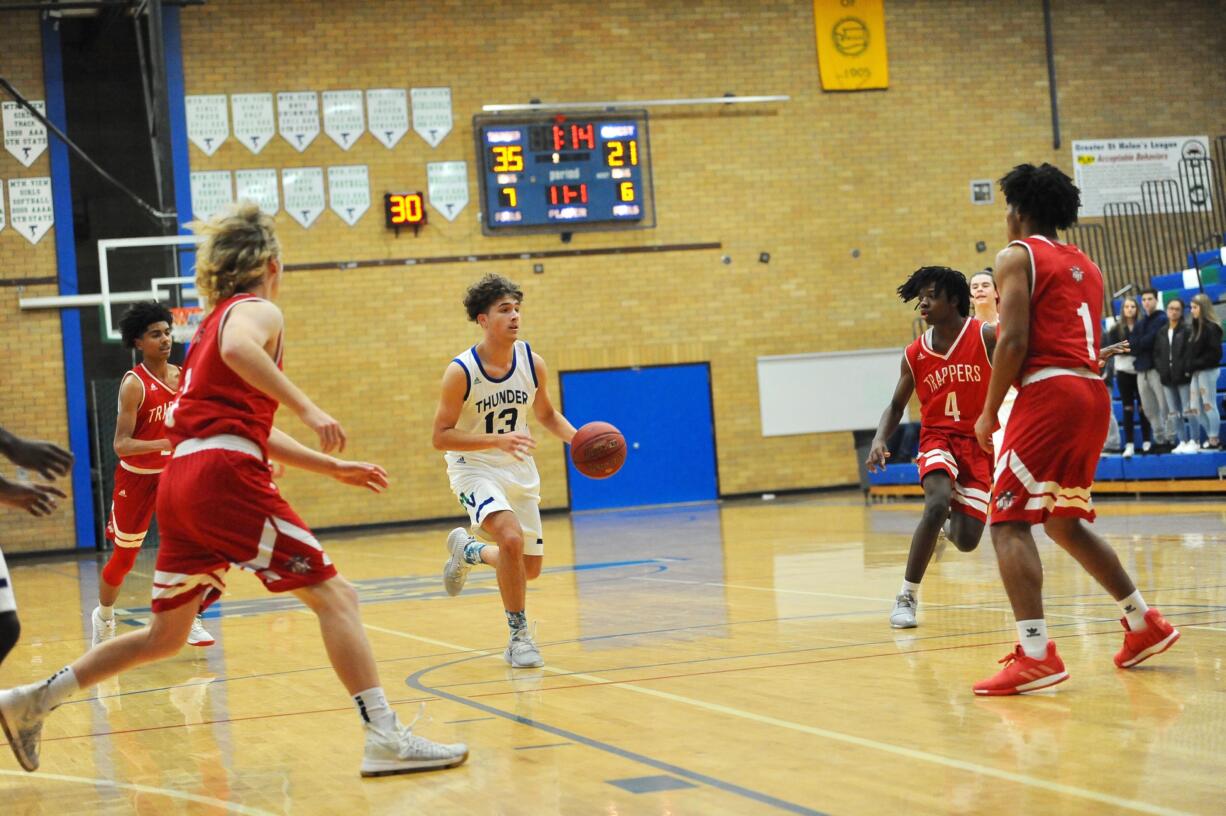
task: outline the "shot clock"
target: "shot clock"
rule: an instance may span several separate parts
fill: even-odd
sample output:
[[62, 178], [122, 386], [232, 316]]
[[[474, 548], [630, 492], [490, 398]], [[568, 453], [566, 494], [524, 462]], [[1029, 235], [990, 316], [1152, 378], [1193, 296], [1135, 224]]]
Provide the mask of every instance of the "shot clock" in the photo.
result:
[[418, 230], [427, 220], [423, 196], [419, 191], [412, 193], [388, 193], [384, 195], [384, 208], [386, 227], [397, 230], [403, 227], [409, 227]]
[[480, 171], [483, 233], [490, 235], [646, 228], [655, 226], [646, 111], [620, 111], [580, 115], [544, 112], [525, 115], [477, 115], [473, 122]]

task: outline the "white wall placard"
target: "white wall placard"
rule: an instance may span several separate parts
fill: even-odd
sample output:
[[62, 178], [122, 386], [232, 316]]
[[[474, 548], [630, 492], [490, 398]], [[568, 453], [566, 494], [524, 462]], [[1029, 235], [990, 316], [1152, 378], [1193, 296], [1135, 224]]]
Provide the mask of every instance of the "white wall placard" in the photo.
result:
[[324, 131], [343, 149], [348, 150], [357, 140], [365, 129], [365, 123], [361, 90], [323, 91]]
[[4, 205], [4, 199], [3, 192], [4, 184], [3, 180], [0, 180], [0, 232], [6, 227], [6, 217]]
[[234, 201], [231, 171], [222, 171], [198, 171], [190, 174], [192, 208], [194, 218], [204, 220]]
[[385, 146], [390, 149], [404, 136], [408, 129], [408, 116], [407, 95], [404, 89], [371, 89], [366, 91], [367, 119], [371, 134]]
[[466, 206], [469, 199], [467, 172], [467, 163], [463, 161], [427, 163], [428, 191], [430, 204], [449, 221], [453, 221]]
[[279, 209], [279, 198], [277, 184], [277, 173], [275, 169], [250, 169], [235, 171], [236, 200], [248, 199], [257, 203], [262, 211], [273, 216]]
[[350, 227], [357, 222], [370, 206], [370, 190], [368, 169], [367, 165], [351, 165], [349, 166], [332, 166], [328, 169], [329, 205], [331, 210], [344, 220]]
[[[1081, 193], [1080, 217], [1103, 216], [1106, 203], [1123, 202], [1142, 203], [1141, 184], [1146, 181], [1179, 180], [1181, 159], [1206, 159], [1210, 156], [1208, 136], [1180, 136], [1099, 140], [1077, 140], [1072, 143], [1075, 182]], [[1196, 175], [1186, 197], [1181, 195], [1168, 210], [1184, 212], [1205, 212], [1212, 208], [1212, 192], [1209, 188], [1210, 173], [1203, 171]]]
[[54, 224], [51, 178], [47, 177], [10, 179], [8, 183], [10, 218], [13, 228], [29, 241], [35, 245]]
[[284, 192], [285, 206], [286, 212], [304, 228], [309, 228], [325, 209], [326, 203], [322, 168], [318, 167], [301, 167], [299, 168], [283, 168], [282, 173], [282, 184]]
[[448, 87], [411, 89], [413, 127], [415, 132], [434, 148], [450, 133], [453, 124], [452, 115], [451, 91]]
[[229, 138], [229, 126], [228, 101], [225, 94], [215, 95], [185, 95], [186, 122], [189, 140], [207, 155], [211, 156]]
[[[762, 436], [774, 436], [871, 429], [876, 426], [881, 412], [892, 397], [901, 364], [902, 348], [758, 357], [757, 368]], [[830, 396], [831, 383], [854, 383], [856, 387], [839, 389], [837, 400]], [[906, 411], [902, 422], [908, 421]]]
[[278, 128], [282, 137], [300, 152], [304, 151], [320, 133], [320, 120], [317, 94], [311, 90], [303, 92], [282, 92], [277, 94]]
[[[27, 110], [15, 102], [5, 101], [2, 107], [2, 115], [5, 149], [27, 168], [47, 149], [47, 128]], [[45, 100], [30, 100], [31, 106], [41, 114], [46, 115]]]
[[274, 136], [276, 124], [273, 107], [273, 98], [271, 93], [233, 94], [231, 100], [235, 137], [254, 153], [258, 154]]

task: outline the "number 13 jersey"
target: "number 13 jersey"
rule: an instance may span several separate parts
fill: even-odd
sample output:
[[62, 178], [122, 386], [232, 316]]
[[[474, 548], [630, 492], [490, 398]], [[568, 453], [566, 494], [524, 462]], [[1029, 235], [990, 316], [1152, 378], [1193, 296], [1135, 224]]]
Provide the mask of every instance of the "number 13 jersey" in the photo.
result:
[[966, 320], [958, 337], [945, 354], [933, 351], [931, 327], [905, 349], [904, 356], [913, 376], [921, 408], [921, 428], [974, 437], [974, 426], [986, 400], [991, 372], [991, 364], [982, 335], [983, 323], [972, 316]]
[[[455, 427], [458, 431], [481, 434], [503, 434], [518, 431], [529, 433], [527, 420], [532, 409], [538, 382], [530, 346], [526, 341], [514, 341], [511, 368], [502, 376], [496, 379], [488, 375], [474, 345], [451, 361], [463, 370], [468, 381], [463, 406]], [[510, 454], [497, 448], [472, 451], [446, 451], [445, 458], [449, 465], [470, 463], [497, 466], [513, 465], [519, 461]]]

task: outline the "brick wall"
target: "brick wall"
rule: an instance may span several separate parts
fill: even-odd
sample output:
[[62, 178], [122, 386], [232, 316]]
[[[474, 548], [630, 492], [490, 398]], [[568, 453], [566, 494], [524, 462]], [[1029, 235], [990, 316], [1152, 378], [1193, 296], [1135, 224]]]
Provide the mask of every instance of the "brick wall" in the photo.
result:
[[[51, 440], [66, 447], [68, 438], [60, 322], [57, 311], [20, 312], [17, 298], [58, 294], [55, 283], [20, 287], [2, 284], [15, 279], [55, 277], [56, 269], [54, 230], [33, 245], [12, 228], [7, 182], [13, 178], [43, 177], [50, 176], [49, 150], [27, 168], [6, 151], [0, 149], [0, 178], [4, 183], [6, 226], [0, 233], [0, 425], [20, 435]], [[0, 45], [0, 71], [27, 99], [45, 99], [38, 14], [30, 12], [4, 14]], [[70, 477], [57, 482], [70, 496], [52, 517], [38, 519], [11, 508], [0, 507], [0, 546], [7, 552], [74, 547], [72, 489]], [[13, 479], [14, 467], [0, 457], [0, 473]], [[11, 101], [6, 93], [0, 93], [5, 101]]]
[[[281, 212], [278, 220], [287, 263], [558, 249], [557, 236], [489, 239], [481, 235], [470, 119], [486, 103], [789, 93], [790, 103], [749, 107], [655, 109], [650, 124], [659, 227], [650, 231], [577, 234], [571, 248], [720, 241], [723, 251], [545, 260], [544, 275], [533, 275], [530, 261], [291, 272], [280, 294], [288, 325], [286, 371], [347, 427], [354, 456], [384, 463], [393, 476], [394, 490], [376, 498], [305, 473], [285, 476], [283, 490], [313, 525], [356, 524], [456, 514], [440, 456], [428, 443], [439, 379], [448, 360], [479, 337], [458, 303], [468, 283], [488, 270], [508, 274], [526, 288], [523, 334], [551, 366], [555, 399], [558, 370], [710, 360], [721, 487], [728, 493], [851, 483], [857, 473], [849, 434], [761, 438], [755, 362], [760, 355], [901, 345], [910, 338], [912, 313], [891, 294], [901, 278], [922, 263], [947, 263], [969, 271], [988, 264], [1003, 241], [1004, 205], [971, 206], [969, 180], [996, 177], [1020, 161], [1052, 161], [1070, 170], [1071, 139], [1226, 132], [1221, 102], [1226, 70], [1207, 31], [1220, 27], [1220, 2], [1053, 2], [1064, 145], [1053, 150], [1041, 4], [1021, 1], [924, 3], [886, 0], [891, 86], [887, 92], [824, 94], [819, 83], [809, 2], [614, 0], [582, 7], [562, 2], [390, 2], [292, 4], [262, 0], [216, 0], [182, 12], [186, 89], [188, 94], [447, 86], [452, 89], [455, 129], [435, 150], [411, 132], [391, 151], [367, 135], [345, 152], [323, 134], [302, 154], [278, 137], [256, 156], [232, 138], [210, 158], [191, 146], [192, 170], [368, 164], [375, 206], [352, 229], [328, 211], [307, 231]], [[386, 231], [378, 208], [382, 192], [425, 189], [427, 161], [468, 160], [471, 204], [454, 223], [434, 213], [419, 237]], [[561, 444], [550, 438], [537, 449], [546, 508], [566, 501]], [[42, 253], [8, 231], [0, 234], [0, 252]], [[299, 422], [286, 415], [279, 424], [307, 442]], [[853, 384], [831, 383], [832, 400]], [[6, 317], [2, 343], [14, 342]]]

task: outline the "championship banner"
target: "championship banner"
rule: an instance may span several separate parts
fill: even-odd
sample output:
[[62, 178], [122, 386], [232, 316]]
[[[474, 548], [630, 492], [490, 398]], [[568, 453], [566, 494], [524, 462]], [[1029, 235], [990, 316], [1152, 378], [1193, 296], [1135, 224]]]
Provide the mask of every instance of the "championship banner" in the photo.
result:
[[821, 82], [825, 91], [853, 91], [871, 89], [884, 89], [888, 87], [888, 60], [885, 31], [884, 0], [813, 0], [815, 29]]

